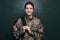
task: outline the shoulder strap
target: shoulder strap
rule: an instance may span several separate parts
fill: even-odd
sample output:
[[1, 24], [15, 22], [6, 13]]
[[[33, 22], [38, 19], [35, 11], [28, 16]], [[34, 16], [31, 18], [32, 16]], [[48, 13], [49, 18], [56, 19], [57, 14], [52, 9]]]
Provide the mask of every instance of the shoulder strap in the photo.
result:
[[27, 25], [25, 20], [24, 17], [21, 17], [21, 19], [23, 26], [26, 26]]

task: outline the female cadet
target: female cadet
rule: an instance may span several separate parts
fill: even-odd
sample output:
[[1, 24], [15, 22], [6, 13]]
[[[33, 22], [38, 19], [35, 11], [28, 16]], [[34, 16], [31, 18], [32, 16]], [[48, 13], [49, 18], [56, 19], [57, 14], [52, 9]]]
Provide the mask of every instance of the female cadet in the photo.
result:
[[[14, 32], [13, 30], [13, 36], [14, 36], [16, 40], [41, 40], [43, 36], [43, 29], [44, 29], [41, 23], [40, 19], [37, 18], [32, 15], [34, 11], [34, 4], [31, 2], [27, 2], [24, 7], [25, 13], [26, 11], [26, 16], [24, 18], [25, 22], [26, 20], [26, 25], [23, 25], [21, 18], [18, 19], [16, 23], [13, 27]], [[26, 30], [27, 30], [27, 31], [26, 32]]]

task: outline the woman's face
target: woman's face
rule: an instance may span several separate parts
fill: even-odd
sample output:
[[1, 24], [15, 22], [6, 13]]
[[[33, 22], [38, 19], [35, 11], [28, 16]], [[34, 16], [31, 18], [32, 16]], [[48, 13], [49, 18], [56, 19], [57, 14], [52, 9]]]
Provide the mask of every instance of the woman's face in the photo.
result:
[[29, 5], [26, 5], [25, 11], [28, 16], [32, 15], [32, 14], [34, 10], [32, 5], [31, 4], [27, 4]]

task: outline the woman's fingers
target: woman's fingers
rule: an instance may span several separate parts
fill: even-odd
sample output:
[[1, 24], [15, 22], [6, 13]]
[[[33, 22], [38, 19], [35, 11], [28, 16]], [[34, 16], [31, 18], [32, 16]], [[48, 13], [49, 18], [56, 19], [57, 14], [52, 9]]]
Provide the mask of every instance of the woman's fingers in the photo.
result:
[[30, 27], [26, 26], [23, 26], [23, 30], [26, 31], [24, 30], [28, 30], [29, 33], [31, 33], [31, 31]]

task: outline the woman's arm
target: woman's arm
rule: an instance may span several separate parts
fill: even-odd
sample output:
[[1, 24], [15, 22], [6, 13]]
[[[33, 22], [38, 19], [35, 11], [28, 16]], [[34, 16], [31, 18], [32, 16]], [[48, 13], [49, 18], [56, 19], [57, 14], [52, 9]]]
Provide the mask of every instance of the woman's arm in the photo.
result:
[[30, 35], [37, 39], [37, 40], [41, 40], [43, 37], [44, 33], [44, 29], [40, 21], [40, 19], [37, 23], [36, 21], [37, 25], [38, 26], [34, 29], [35, 28], [31, 28], [34, 30], [31, 30]]
[[42, 39], [44, 34], [44, 28], [41, 22], [39, 20], [38, 32], [39, 32], [38, 35], [39, 33], [39, 38]]
[[13, 27], [13, 36], [17, 39], [25, 32], [23, 31], [21, 25], [22, 27], [21, 19], [19, 19]]

